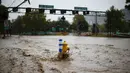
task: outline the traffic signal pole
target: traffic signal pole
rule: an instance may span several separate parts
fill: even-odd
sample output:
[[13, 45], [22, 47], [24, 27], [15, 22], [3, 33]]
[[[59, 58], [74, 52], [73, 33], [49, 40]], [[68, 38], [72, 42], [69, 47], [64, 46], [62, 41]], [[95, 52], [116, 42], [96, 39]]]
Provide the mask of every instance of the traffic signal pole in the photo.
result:
[[97, 12], [95, 12], [95, 23], [97, 26]]
[[[27, 1], [28, 1], [29, 5], [30, 3], [30, 1], [28, 0], [24, 0], [24, 1], [15, 7], [14, 6], [11, 11], [8, 12], [10, 12], [13, 10], [14, 7], [16, 11], [17, 11], [19, 6], [20, 6]], [[8, 8], [10, 8], [9, 6]], [[0, 1], [1, 3], [1, 0]]]

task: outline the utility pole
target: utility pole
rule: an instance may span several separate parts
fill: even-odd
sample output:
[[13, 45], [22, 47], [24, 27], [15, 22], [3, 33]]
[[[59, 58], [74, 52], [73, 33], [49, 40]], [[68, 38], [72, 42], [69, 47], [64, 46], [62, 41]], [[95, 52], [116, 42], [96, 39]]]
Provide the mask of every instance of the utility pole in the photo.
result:
[[95, 12], [95, 27], [94, 27], [96, 35], [97, 35], [98, 31], [96, 30], [98, 29], [97, 24], [98, 24], [97, 21], [97, 12]]
[[97, 12], [95, 12], [96, 16], [95, 14], [95, 23], [97, 26]]

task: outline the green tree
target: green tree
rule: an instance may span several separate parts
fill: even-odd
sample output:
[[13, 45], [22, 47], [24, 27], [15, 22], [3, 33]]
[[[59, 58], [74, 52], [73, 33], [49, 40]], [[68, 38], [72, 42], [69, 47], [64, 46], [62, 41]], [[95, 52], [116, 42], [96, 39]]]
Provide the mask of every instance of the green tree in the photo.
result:
[[124, 13], [123, 15], [122, 11], [119, 10], [114, 8], [114, 6], [112, 6], [109, 11], [108, 9], [106, 12], [106, 16], [107, 18], [105, 22], [106, 22], [105, 26], [107, 30], [107, 32], [116, 32], [117, 30], [122, 31], [123, 31], [123, 28], [124, 24], [123, 26], [124, 20]]
[[126, 0], [126, 2], [125, 9], [126, 7], [129, 11], [130, 9], [130, 0]]
[[100, 24], [102, 25], [98, 25], [100, 32], [105, 32], [106, 31], [105, 28], [104, 24]]
[[43, 14], [38, 13], [38, 11], [35, 11], [28, 14], [25, 14], [23, 17], [23, 22], [25, 25], [25, 29], [29, 31], [31, 31], [32, 29], [36, 29], [34, 30], [39, 31], [44, 30], [44, 29], [46, 22], [46, 16]]
[[63, 20], [62, 18], [59, 18], [56, 23], [56, 28], [57, 26], [58, 31], [63, 31], [64, 32], [68, 31], [70, 24], [67, 20]]
[[45, 24], [46, 26], [47, 21], [46, 20], [46, 16], [43, 14], [38, 13], [38, 11], [33, 11], [33, 12], [26, 14], [22, 16], [19, 16], [13, 23], [13, 28], [14, 26], [13, 31], [14, 29], [15, 33], [22, 32], [31, 32], [32, 30], [39, 31], [44, 31], [46, 27]]
[[0, 4], [0, 21], [4, 21], [4, 20], [8, 19], [8, 8], [3, 5]]
[[88, 23], [85, 19], [83, 15], [75, 15], [73, 19], [73, 22], [71, 28], [73, 28], [71, 29], [81, 32], [79, 31], [84, 32], [88, 31], [88, 27], [89, 27]]
[[5, 6], [0, 4], [0, 33], [2, 33], [4, 35], [3, 38], [5, 37], [4, 28], [4, 21], [8, 19], [8, 10], [6, 6], [5, 8]]
[[22, 32], [20, 31], [25, 32], [31, 32], [33, 29], [33, 31], [37, 31], [40, 32], [38, 31], [51, 32], [49, 31], [53, 32], [57, 32], [61, 31], [65, 32], [68, 31], [70, 24], [67, 20], [64, 20], [60, 18], [56, 21], [51, 21], [50, 19], [46, 20], [46, 16], [44, 14], [40, 14], [36, 11], [33, 11], [33, 12], [26, 14], [22, 16], [19, 16], [13, 23], [13, 30], [15, 33]]
[[21, 34], [23, 30], [23, 26], [22, 23], [23, 25], [22, 18], [21, 16], [18, 16], [16, 20], [13, 22], [12, 27], [12, 33], [17, 34]]
[[[54, 32], [65, 32], [69, 30], [70, 23], [66, 20], [64, 20], [59, 17], [57, 21], [52, 21], [48, 20], [47, 22], [48, 22], [46, 26], [48, 27], [46, 27], [47, 29], [48, 30]], [[55, 30], [52, 30], [53, 29]]]

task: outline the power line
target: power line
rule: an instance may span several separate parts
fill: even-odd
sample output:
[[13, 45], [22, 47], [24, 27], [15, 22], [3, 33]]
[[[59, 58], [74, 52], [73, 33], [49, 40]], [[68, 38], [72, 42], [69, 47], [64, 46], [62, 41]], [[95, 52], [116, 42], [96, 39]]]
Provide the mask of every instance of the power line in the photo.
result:
[[11, 7], [16, 1], [17, 0], [13, 0], [13, 1], [10, 5], [9, 7]]

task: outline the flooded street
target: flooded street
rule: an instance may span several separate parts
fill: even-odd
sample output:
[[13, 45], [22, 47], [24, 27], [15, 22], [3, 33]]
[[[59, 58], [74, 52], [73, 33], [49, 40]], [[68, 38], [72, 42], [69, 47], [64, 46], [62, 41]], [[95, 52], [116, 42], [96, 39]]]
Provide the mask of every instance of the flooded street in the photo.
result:
[[[93, 37], [88, 37], [70, 36], [13, 36], [6, 39], [0, 39], [0, 73], [8, 73], [8, 72], [12, 73], [16, 72], [14, 73], [50, 73], [130, 73], [130, 39], [122, 38], [113, 38]], [[59, 39], [61, 39], [65, 40], [68, 44], [70, 48], [70, 58], [65, 60], [62, 60], [60, 61], [56, 59], [58, 53], [59, 45]], [[17, 62], [14, 62], [14, 64], [10, 63], [7, 66], [8, 62], [13, 62], [9, 60], [11, 59], [13, 59], [15, 58]], [[22, 64], [22, 67], [19, 66]], [[14, 50], [16, 49], [17, 51]], [[4, 61], [7, 60], [9, 61]], [[7, 69], [8, 67], [8, 71]]]

